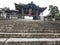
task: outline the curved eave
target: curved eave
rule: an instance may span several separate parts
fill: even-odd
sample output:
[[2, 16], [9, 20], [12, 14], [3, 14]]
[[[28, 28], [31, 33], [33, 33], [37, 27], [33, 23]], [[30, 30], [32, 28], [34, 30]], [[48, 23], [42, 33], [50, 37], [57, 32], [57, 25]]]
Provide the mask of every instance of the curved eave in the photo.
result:
[[42, 12], [48, 7], [44, 7], [46, 8], [39, 8], [39, 11]]

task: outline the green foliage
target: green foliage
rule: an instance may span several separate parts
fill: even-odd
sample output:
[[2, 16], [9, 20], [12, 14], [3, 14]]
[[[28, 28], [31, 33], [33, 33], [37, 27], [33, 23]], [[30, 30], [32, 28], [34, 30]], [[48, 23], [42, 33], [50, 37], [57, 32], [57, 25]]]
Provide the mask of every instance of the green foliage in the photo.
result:
[[55, 18], [55, 16], [58, 12], [59, 13], [58, 7], [56, 6], [50, 5], [49, 8], [50, 13], [52, 18]]
[[60, 13], [57, 13], [55, 16], [56, 21], [57, 20], [60, 20]]

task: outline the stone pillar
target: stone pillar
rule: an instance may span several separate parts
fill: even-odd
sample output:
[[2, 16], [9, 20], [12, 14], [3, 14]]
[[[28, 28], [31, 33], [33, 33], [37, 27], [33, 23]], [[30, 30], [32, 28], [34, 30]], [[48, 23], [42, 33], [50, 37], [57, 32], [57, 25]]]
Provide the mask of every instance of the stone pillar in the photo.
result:
[[55, 22], [56, 21], [55, 18], [52, 18], [52, 21]]
[[44, 18], [43, 13], [40, 13], [40, 20], [43, 21], [44, 21]]
[[2, 11], [2, 15], [5, 20], [6, 18], [6, 12], [4, 11]]

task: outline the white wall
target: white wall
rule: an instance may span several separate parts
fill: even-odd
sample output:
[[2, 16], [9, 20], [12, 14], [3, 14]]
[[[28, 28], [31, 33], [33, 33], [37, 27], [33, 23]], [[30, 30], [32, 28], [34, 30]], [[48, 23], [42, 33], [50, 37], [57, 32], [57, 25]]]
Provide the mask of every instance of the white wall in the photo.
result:
[[31, 16], [25, 16], [24, 19], [28, 19], [33, 20], [33, 17]]

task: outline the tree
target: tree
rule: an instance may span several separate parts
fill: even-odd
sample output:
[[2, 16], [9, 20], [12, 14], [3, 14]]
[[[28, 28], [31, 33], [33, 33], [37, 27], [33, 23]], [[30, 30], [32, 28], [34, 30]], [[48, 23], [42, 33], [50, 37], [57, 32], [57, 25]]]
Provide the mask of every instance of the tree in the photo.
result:
[[56, 14], [55, 17], [56, 20], [60, 20], [60, 12]]
[[58, 12], [59, 13], [58, 7], [57, 6], [49, 5], [49, 10], [52, 18], [55, 18], [55, 16]]

